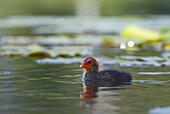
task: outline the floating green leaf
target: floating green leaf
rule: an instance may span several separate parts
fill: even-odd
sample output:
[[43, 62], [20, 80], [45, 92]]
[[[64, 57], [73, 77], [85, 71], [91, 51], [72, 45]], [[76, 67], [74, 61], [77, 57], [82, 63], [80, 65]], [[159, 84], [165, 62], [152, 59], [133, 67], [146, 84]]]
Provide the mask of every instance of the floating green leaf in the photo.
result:
[[40, 59], [47, 58], [51, 58], [51, 55], [47, 52], [42, 52], [38, 51], [40, 52], [36, 51], [38, 52], [33, 52], [28, 55], [28, 57], [36, 59]]

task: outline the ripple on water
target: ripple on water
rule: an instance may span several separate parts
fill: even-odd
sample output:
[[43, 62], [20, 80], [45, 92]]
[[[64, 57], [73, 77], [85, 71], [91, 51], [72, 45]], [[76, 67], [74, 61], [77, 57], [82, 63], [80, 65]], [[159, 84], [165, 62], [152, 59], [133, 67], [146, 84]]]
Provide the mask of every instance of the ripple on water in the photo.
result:
[[138, 74], [143, 75], [157, 75], [170, 74], [170, 72], [138, 72]]
[[150, 80], [133, 80], [133, 82], [141, 83], [146, 84], [160, 85], [165, 84], [170, 81], [164, 81]]
[[7, 75], [5, 74], [0, 76], [0, 80], [11, 79], [15, 77], [15, 75], [9, 75], [11, 74]]

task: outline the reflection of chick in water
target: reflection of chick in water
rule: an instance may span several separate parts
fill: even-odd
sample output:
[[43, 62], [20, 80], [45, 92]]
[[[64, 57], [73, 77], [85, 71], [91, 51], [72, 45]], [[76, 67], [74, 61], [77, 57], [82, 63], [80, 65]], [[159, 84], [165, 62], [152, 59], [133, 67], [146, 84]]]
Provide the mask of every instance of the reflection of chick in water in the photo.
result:
[[98, 88], [95, 88], [85, 87], [84, 86], [83, 91], [81, 95], [81, 97], [82, 99], [95, 98], [97, 97]]
[[97, 98], [98, 97], [97, 92], [98, 92], [98, 88], [84, 87], [82, 92], [80, 94], [80, 98], [84, 100], [80, 102], [82, 107], [88, 108], [92, 108], [93, 104], [97, 103], [96, 102], [94, 98]]

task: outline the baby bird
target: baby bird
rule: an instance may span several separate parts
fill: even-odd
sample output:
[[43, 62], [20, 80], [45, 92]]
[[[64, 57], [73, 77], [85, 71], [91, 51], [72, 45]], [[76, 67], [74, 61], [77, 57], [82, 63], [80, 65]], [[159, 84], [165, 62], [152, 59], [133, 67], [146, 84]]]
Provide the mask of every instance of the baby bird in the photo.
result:
[[90, 87], [111, 87], [121, 85], [126, 85], [131, 83], [132, 79], [131, 73], [130, 75], [129, 73], [116, 70], [105, 70], [99, 71], [99, 67], [97, 62], [95, 58], [91, 57], [87, 57], [89, 58], [86, 58], [82, 64], [80, 65], [84, 70], [82, 81], [84, 82], [85, 86]]

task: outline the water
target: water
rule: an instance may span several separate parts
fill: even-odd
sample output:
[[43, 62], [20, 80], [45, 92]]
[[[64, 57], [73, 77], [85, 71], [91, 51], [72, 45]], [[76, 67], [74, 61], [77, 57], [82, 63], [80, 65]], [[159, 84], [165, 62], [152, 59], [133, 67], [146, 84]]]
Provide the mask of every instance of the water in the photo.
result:
[[[137, 72], [157, 72], [158, 70], [164, 72], [168, 72], [169, 68], [164, 67], [160, 68], [120, 68], [116, 67], [115, 69], [120, 69], [125, 70], [131, 72], [134, 78], [133, 84], [131, 86], [111, 88], [99, 88], [99, 91], [96, 93], [98, 97], [91, 99], [87, 99], [85, 100], [80, 98], [80, 93], [83, 92], [83, 87], [81, 81], [82, 71], [79, 67], [79, 65], [40, 65], [36, 64], [33, 60], [22, 58], [0, 58], [0, 106], [0, 110], [2, 114], [31, 114], [29, 113], [36, 114], [92, 114], [90, 113], [99, 114], [137, 114], [135, 113], [142, 114], [147, 113], [149, 109], [154, 108], [160, 106], [170, 106], [170, 100], [169, 96], [170, 92], [170, 79], [169, 74], [150, 75], [140, 74]], [[154, 83], [155, 81], [158, 82], [164, 82], [162, 83]]]
[[[7, 114], [11, 113], [16, 114], [28, 114], [33, 113], [37, 114], [39, 113], [44, 114], [48, 113], [52, 114], [53, 113], [58, 114], [60, 113], [67, 114], [71, 112], [74, 113], [82, 113], [81, 107], [79, 105], [80, 100], [79, 99], [79, 93], [81, 90], [81, 84], [79, 80], [81, 74], [81, 70], [78, 70], [78, 66], [68, 65], [38, 65], [33, 62], [33, 61], [22, 59], [13, 59], [15, 60], [1, 58], [1, 63], [0, 67], [1, 69], [0, 82], [1, 84], [0, 89], [1, 93], [0, 98], [0, 105], [1, 105], [0, 109], [1, 113]], [[11, 70], [11, 74], [7, 74], [3, 73], [7, 70]]]

